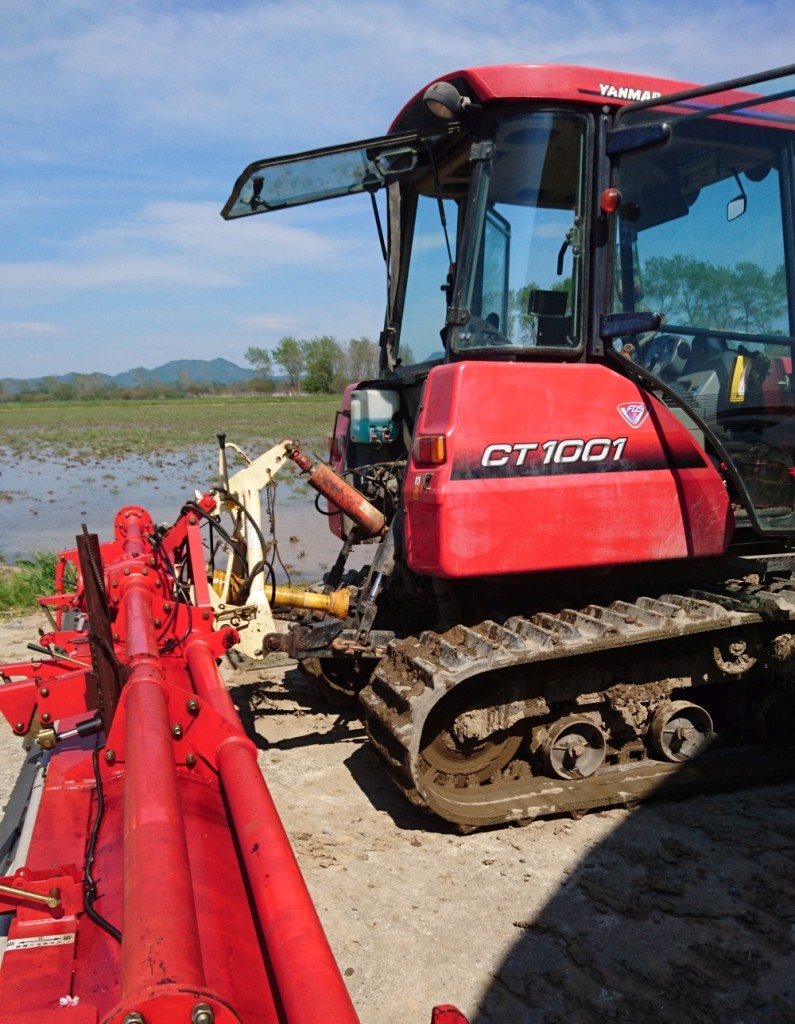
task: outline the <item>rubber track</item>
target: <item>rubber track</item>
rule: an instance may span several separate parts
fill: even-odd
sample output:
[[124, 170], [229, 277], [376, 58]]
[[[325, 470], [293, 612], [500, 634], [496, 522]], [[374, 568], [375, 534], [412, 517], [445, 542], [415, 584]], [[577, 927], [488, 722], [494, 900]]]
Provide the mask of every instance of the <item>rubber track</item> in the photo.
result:
[[459, 626], [445, 634], [425, 632], [418, 637], [392, 641], [371, 680], [360, 694], [368, 736], [408, 799], [464, 829], [566, 813], [576, 816], [600, 807], [635, 804], [658, 791], [691, 791], [729, 784], [761, 782], [793, 774], [794, 753], [755, 746], [708, 752], [696, 761], [682, 765], [648, 760], [601, 769], [588, 779], [575, 780], [529, 777], [458, 789], [434, 784], [423, 772], [419, 749], [425, 723], [432, 709], [452, 689], [475, 676], [539, 662], [672, 640], [695, 634], [713, 634], [775, 619], [788, 631], [787, 620], [795, 619], [795, 583], [788, 577], [763, 587], [730, 580], [719, 588], [613, 602], [610, 606], [591, 605], [581, 610], [512, 618], [501, 625], [489, 620], [471, 628]]

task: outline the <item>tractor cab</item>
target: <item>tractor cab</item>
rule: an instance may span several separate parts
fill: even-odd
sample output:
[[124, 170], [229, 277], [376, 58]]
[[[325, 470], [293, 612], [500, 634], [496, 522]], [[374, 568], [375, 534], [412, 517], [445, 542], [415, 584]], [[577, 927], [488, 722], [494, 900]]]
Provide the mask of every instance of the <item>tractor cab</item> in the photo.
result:
[[[456, 415], [479, 415], [484, 431], [451, 478], [494, 471], [494, 452], [525, 451], [509, 458], [515, 477], [558, 471], [556, 443], [566, 444], [561, 459], [582, 469], [582, 452], [603, 453], [589, 469], [628, 471], [655, 464], [639, 428], [656, 431], [655, 444], [667, 448], [668, 409], [708, 456], [705, 463], [724, 476], [735, 512], [759, 534], [791, 534], [795, 529], [793, 355], [795, 312], [795, 68], [705, 88], [592, 69], [522, 65], [458, 71], [417, 94], [400, 113], [387, 136], [251, 164], [241, 175], [222, 213], [227, 219], [363, 192], [372, 205], [387, 281], [387, 307], [381, 338], [381, 378], [349, 390], [335, 433], [336, 466], [353, 469], [376, 462], [397, 464], [420, 445], [437, 444], [444, 462], [460, 420], [438, 418], [430, 442], [416, 436], [426, 379], [437, 369], [463, 363], [516, 364], [511, 380], [523, 379], [527, 408], [546, 402], [545, 425], [531, 425], [519, 407], [490, 434], [485, 404], [500, 404], [499, 379], [483, 366]], [[603, 389], [602, 378], [578, 373], [562, 378], [550, 365], [605, 367], [641, 389], [620, 404], [630, 428], [623, 444], [606, 407], [588, 430], [559, 423], [549, 391]], [[351, 402], [388, 410], [383, 423], [367, 422], [350, 438]], [[724, 524], [716, 528], [714, 549], [723, 546]], [[443, 370], [452, 395], [457, 371]], [[638, 560], [664, 556], [644, 549]], [[427, 464], [415, 458], [407, 474]]]

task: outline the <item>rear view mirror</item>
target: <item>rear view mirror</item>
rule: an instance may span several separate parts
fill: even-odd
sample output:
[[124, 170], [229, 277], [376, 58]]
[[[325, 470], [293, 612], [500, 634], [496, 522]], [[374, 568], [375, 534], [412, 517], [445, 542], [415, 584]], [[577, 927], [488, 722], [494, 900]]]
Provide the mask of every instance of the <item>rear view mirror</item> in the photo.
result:
[[727, 205], [727, 220], [730, 222], [735, 220], [742, 216], [746, 211], [747, 207], [747, 196], [743, 187], [739, 174], [735, 172], [734, 176], [740, 191]]
[[747, 205], [747, 198], [745, 194], [741, 194], [730, 200], [727, 206], [727, 220], [730, 222], [735, 220], [742, 216], [746, 211]]

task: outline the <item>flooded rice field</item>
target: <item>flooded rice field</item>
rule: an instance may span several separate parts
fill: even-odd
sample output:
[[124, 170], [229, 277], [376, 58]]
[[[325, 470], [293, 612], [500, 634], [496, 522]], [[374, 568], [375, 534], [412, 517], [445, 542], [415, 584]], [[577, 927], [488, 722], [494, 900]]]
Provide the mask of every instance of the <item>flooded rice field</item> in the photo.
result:
[[[124, 506], [137, 505], [146, 509], [156, 523], [173, 524], [185, 502], [210, 489], [217, 481], [217, 447], [209, 447], [165, 454], [123, 456], [94, 466], [74, 458], [53, 455], [28, 461], [3, 457], [0, 461], [0, 558], [10, 564], [42, 552], [72, 548], [83, 524], [103, 542], [111, 539], [115, 514]], [[340, 543], [331, 533], [324, 518], [315, 508], [315, 495], [292, 465], [288, 465], [276, 487], [275, 528], [279, 554], [294, 581], [317, 579], [335, 560]], [[359, 549], [348, 562], [351, 567], [366, 563], [366, 550]], [[283, 581], [286, 573], [279, 571], [279, 580]]]

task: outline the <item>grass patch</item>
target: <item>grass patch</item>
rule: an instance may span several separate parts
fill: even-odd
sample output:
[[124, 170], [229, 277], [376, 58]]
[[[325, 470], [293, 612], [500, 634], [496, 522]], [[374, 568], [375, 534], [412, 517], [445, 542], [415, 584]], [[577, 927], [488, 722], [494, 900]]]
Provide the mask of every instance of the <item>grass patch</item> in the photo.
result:
[[55, 552], [39, 552], [31, 559], [21, 561], [13, 566], [0, 563], [0, 616], [6, 618], [16, 614], [31, 612], [38, 608], [37, 597], [54, 593], [55, 568], [59, 558]]

